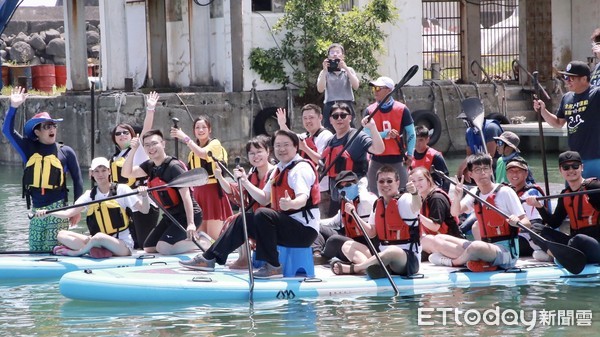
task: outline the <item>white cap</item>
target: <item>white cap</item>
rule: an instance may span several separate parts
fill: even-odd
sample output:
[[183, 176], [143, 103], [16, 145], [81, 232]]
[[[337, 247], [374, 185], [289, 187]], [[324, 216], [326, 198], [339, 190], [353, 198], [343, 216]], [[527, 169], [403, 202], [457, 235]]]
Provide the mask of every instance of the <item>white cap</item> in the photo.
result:
[[104, 157], [98, 157], [93, 159], [90, 166], [90, 170], [94, 170], [99, 166], [103, 166], [107, 168], [110, 168], [110, 164], [108, 160]]
[[390, 89], [394, 89], [395, 85], [394, 81], [391, 78], [383, 76], [378, 78], [374, 81], [372, 81], [368, 84], [371, 86], [384, 87], [386, 87]]

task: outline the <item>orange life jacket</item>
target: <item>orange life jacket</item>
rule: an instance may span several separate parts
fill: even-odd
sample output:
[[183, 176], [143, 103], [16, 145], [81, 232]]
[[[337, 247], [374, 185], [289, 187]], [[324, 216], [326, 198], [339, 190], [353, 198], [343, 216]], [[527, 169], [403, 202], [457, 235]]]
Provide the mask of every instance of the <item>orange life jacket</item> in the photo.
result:
[[[175, 207], [182, 204], [180, 195], [178, 190], [174, 188], [169, 187], [169, 188], [150, 191], [155, 200], [167, 209]], [[155, 170], [151, 170], [149, 175], [148, 182], [148, 187], [151, 188], [159, 186], [163, 186], [167, 184], [159, 175], [156, 175]], [[165, 166], [164, 170], [165, 170], [172, 165], [179, 165], [185, 169], [185, 165], [184, 165], [178, 160], [172, 157], [167, 157], [161, 165]]]
[[[479, 228], [481, 236], [481, 240], [490, 243], [508, 240], [512, 241], [518, 234], [518, 228], [511, 226], [503, 216], [489, 207], [475, 200], [474, 206], [475, 214], [479, 224]], [[495, 198], [499, 190], [503, 185], [499, 184], [487, 198], [486, 201], [495, 207]], [[478, 197], [480, 193], [479, 189], [476, 193]]]
[[[342, 150], [348, 141], [350, 139], [356, 134], [357, 130], [355, 129], [351, 129], [346, 136], [347, 137], [345, 142], [335, 147], [328, 146], [333, 139], [333, 137], [323, 151], [322, 156], [324, 159], [324, 163], [323, 167], [329, 167], [334, 160], [338, 158], [335, 162], [327, 172], [327, 176], [333, 179], [336, 177], [339, 172], [346, 170], [354, 171], [358, 174], [355, 169], [353, 160], [347, 150], [342, 151]], [[339, 155], [341, 153], [343, 154]]]
[[[388, 156], [393, 155], [395, 156], [404, 154], [405, 148], [402, 138], [402, 126], [401, 126], [405, 105], [397, 101], [394, 101], [391, 111], [384, 113], [380, 112], [374, 115], [373, 119], [379, 131], [389, 131], [396, 128], [400, 135], [396, 138], [384, 138], [383, 140], [385, 147], [385, 151], [377, 156]], [[372, 114], [378, 104], [374, 103], [367, 107], [368, 113]]]
[[396, 196], [390, 200], [386, 207], [382, 196], [375, 202], [375, 224], [377, 235], [383, 245], [394, 245], [412, 243], [410, 244], [419, 243], [419, 226], [409, 226], [406, 221], [418, 221], [418, 218], [412, 219], [403, 219], [400, 214], [398, 208], [398, 200], [401, 196]]
[[[345, 229], [345, 233], [347, 237], [354, 239], [358, 237], [362, 237], [362, 233], [359, 228], [351, 214], [345, 212], [345, 205], [348, 201], [344, 198], [341, 199], [340, 209], [341, 219], [343, 226]], [[357, 198], [352, 202], [356, 209], [361, 199]]]
[[[314, 151], [318, 153], [319, 152], [315, 142], [315, 138], [326, 128], [322, 127], [320, 129], [316, 131], [313, 135], [311, 135], [306, 138], [305, 137], [305, 142], [308, 147], [309, 148]], [[307, 153], [301, 150], [300, 155], [304, 158], [312, 161], [312, 160], [308, 155]], [[308, 131], [307, 134], [308, 135]]]
[[413, 158], [413, 162], [412, 167], [414, 168], [419, 167], [423, 167], [429, 170], [433, 164], [433, 160], [436, 154], [441, 154], [440, 152], [430, 147], [428, 147], [428, 148], [423, 157], [423, 158], [419, 159]]
[[[310, 160], [300, 159], [291, 163], [281, 171], [277, 167], [272, 180], [271, 193], [271, 208], [277, 211], [281, 211], [287, 214], [292, 214], [301, 211], [307, 222], [309, 221], [308, 216], [313, 217], [310, 209], [317, 208], [320, 201], [320, 192], [317, 172], [315, 166]], [[279, 200], [285, 197], [286, 190], [291, 199], [295, 199], [295, 193], [288, 183], [288, 175], [291, 169], [296, 166], [300, 162], [307, 162], [311, 167], [316, 177], [311, 187], [310, 194], [306, 203], [301, 209], [284, 211], [279, 208]]]
[[[570, 225], [571, 235], [584, 234], [589, 235], [596, 238], [600, 236], [600, 215], [599, 211], [595, 209], [589, 201], [589, 195], [585, 194], [561, 198], [570, 220]], [[598, 179], [594, 178], [585, 179], [578, 191], [586, 190], [589, 183]], [[569, 189], [565, 189], [562, 193], [569, 192], [574, 192]]]

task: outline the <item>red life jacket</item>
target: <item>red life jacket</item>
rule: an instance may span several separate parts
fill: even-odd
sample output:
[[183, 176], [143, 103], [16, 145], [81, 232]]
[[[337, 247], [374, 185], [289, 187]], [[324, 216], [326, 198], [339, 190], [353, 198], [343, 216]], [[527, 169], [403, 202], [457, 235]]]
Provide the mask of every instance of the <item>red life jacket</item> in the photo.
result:
[[[312, 135], [305, 138], [306, 145], [312, 150], [318, 153], [319, 152], [315, 142], [315, 138], [326, 128], [322, 127], [318, 130]], [[301, 150], [300, 155], [304, 158], [312, 161], [312, 160], [308, 155], [307, 153]], [[308, 136], [308, 131], [307, 134]]]
[[[406, 222], [406, 220], [418, 221], [418, 219], [403, 219], [398, 210], [398, 200], [401, 196], [396, 196], [390, 200], [386, 207], [384, 203], [383, 197], [380, 197], [375, 204], [375, 224], [377, 235], [383, 245], [394, 245], [412, 243], [418, 242], [419, 228], [418, 226], [409, 226]], [[416, 228], [416, 239], [414, 232]]]
[[[521, 190], [517, 191], [515, 190], [516, 193], [519, 198], [525, 194], [528, 190], [534, 189], [540, 192], [541, 195], [545, 195], [545, 193], [542, 188], [538, 185], [537, 184], [533, 184], [527, 183]], [[544, 207], [548, 208], [547, 207], [547, 200], [544, 200], [543, 203]], [[508, 186], [514, 189], [514, 186], [508, 185], [506, 186]], [[522, 204], [524, 205], [527, 203], [524, 201], [522, 201]]]
[[[391, 111], [384, 113], [380, 112], [374, 115], [373, 119], [377, 127], [377, 131], [388, 131], [395, 129], [400, 133], [399, 137], [395, 138], [384, 138], [383, 140], [385, 147], [385, 151], [377, 156], [395, 156], [404, 154], [405, 148], [402, 138], [402, 119], [405, 107], [405, 105], [397, 101], [394, 101]], [[372, 114], [378, 104], [374, 103], [367, 107], [368, 113]]]
[[[345, 212], [345, 205], [348, 201], [344, 198], [341, 199], [340, 213], [343, 226], [345, 229], [345, 233], [347, 237], [354, 239], [358, 237], [362, 237], [362, 233], [359, 228], [351, 214]], [[359, 203], [361, 199], [357, 198], [352, 201], [355, 208], [357, 208]]]
[[354, 168], [354, 162], [347, 150], [345, 150], [339, 158], [337, 157], [344, 147], [348, 141], [350, 139], [356, 134], [357, 130], [355, 129], [351, 129], [346, 136], [346, 141], [342, 144], [335, 147], [330, 146], [333, 137], [325, 148], [322, 154], [322, 158], [324, 158], [324, 166], [325, 168], [330, 166], [332, 161], [337, 158], [334, 165], [333, 164], [327, 173], [328, 177], [335, 179], [338, 173], [345, 170], [356, 171]]
[[441, 154], [440, 152], [430, 147], [429, 146], [423, 157], [420, 159], [413, 158], [413, 162], [412, 167], [414, 168], [419, 167], [423, 167], [429, 170], [433, 164], [433, 160], [436, 154]]
[[[155, 200], [167, 209], [175, 207], [181, 204], [181, 198], [177, 189], [169, 187], [169, 188], [150, 191]], [[163, 186], [167, 184], [160, 176], [160, 173], [156, 174], [155, 170], [151, 169], [148, 180], [148, 187], [151, 188], [159, 186]], [[172, 165], [179, 165], [186, 170], [185, 165], [178, 160], [174, 160], [175, 158], [169, 156], [165, 160], [161, 165], [162, 167], [164, 164], [164, 168], [160, 171], [162, 172]]]
[[[600, 232], [599, 220], [600, 214], [592, 205], [589, 201], [589, 196], [586, 194], [562, 198], [565, 208], [570, 220], [570, 225], [571, 235], [584, 234], [594, 237], [598, 237]], [[585, 179], [578, 191], [586, 190], [589, 183], [598, 179], [594, 178]], [[561, 193], [568, 192], [574, 192], [567, 188]]]
[[[421, 224], [421, 228], [423, 233], [432, 235], [441, 234], [447, 234], [458, 237], [461, 237], [457, 226], [458, 220], [456, 217], [453, 217], [455, 221], [454, 224], [450, 225], [446, 223], [446, 219], [442, 222], [438, 231], [439, 232], [434, 232]], [[433, 192], [428, 195], [422, 204], [421, 213], [426, 217], [430, 218], [430, 201], [433, 195], [437, 193], [443, 195], [451, 206], [451, 201], [447, 193], [440, 188], [436, 188]], [[448, 213], [450, 213], [450, 209], [448, 209]]]
[[[518, 228], [511, 226], [503, 216], [497, 212], [483, 204], [475, 200], [474, 207], [475, 213], [479, 224], [479, 228], [481, 236], [481, 240], [490, 243], [508, 240], [512, 241], [518, 234]], [[503, 185], [499, 184], [488, 197], [486, 201], [495, 206], [495, 198], [498, 192]], [[476, 193], [478, 197], [480, 193], [479, 189]]]
[[[310, 209], [317, 208], [320, 201], [320, 192], [318, 178], [318, 174], [314, 165], [310, 160], [302, 159], [293, 162], [286, 167], [281, 171], [277, 168], [272, 180], [271, 193], [271, 208], [277, 211], [281, 211], [287, 214], [292, 214], [301, 211], [308, 223], [308, 216], [312, 216]], [[305, 162], [309, 164], [315, 174], [315, 180], [312, 184], [309, 197], [304, 207], [300, 209], [284, 211], [279, 208], [279, 200], [285, 196], [286, 190], [291, 199], [295, 199], [295, 193], [288, 183], [288, 175], [291, 169], [296, 166], [300, 162]]]

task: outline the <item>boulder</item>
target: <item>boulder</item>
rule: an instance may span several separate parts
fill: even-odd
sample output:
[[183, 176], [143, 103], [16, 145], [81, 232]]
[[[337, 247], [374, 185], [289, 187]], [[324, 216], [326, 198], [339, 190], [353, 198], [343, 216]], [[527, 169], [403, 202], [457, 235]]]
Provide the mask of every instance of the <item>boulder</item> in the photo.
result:
[[39, 51], [44, 51], [46, 48], [46, 44], [43, 38], [37, 33], [32, 33], [30, 37], [29, 41], [28, 41], [30, 45], [34, 50]]
[[94, 31], [89, 31], [89, 29], [86, 33], [87, 45], [88, 47], [96, 45], [100, 43], [100, 35], [98, 32]]
[[22, 41], [18, 41], [11, 46], [10, 53], [10, 59], [18, 63], [28, 63], [33, 59], [34, 55], [34, 51], [32, 47], [26, 42]]
[[53, 59], [53, 63], [56, 65], [66, 65], [66, 58], [64, 57], [60, 57], [54, 56]]
[[100, 56], [101, 46], [100, 44], [96, 44], [96, 45], [89, 47], [87, 52], [88, 56], [88, 58], [98, 59]]
[[54, 29], [49, 29], [44, 32], [45, 34], [45, 41], [47, 44], [52, 40], [57, 39], [55, 38], [60, 38], [60, 33], [58, 30]]
[[28, 42], [29, 38], [25, 33], [21, 32], [19, 32], [16, 36], [11, 39], [10, 44], [12, 47], [15, 43], [20, 42]]
[[64, 40], [59, 37], [52, 40], [47, 44], [46, 51], [47, 54], [50, 55], [57, 57], [62, 58], [66, 57], [66, 44]]

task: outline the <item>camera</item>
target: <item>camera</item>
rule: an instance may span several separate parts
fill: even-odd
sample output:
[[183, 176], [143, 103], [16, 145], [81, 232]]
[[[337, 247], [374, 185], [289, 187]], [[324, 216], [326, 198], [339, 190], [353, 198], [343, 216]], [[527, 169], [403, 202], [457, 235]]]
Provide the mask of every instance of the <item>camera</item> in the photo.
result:
[[340, 70], [339, 67], [339, 65], [340, 59], [331, 59], [329, 60], [328, 71], [331, 72]]

